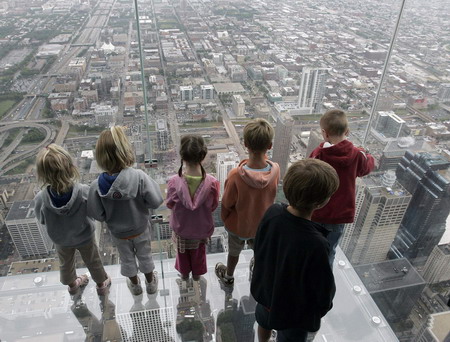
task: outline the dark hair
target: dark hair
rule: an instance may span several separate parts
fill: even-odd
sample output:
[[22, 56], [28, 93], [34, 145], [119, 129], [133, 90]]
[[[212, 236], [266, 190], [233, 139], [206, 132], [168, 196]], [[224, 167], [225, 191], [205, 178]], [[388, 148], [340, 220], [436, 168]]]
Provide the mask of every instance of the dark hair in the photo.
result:
[[290, 205], [297, 210], [306, 211], [312, 211], [327, 200], [338, 188], [339, 184], [339, 179], [337, 173], [334, 168], [327, 163], [317, 159], [304, 159], [291, 165], [286, 174], [283, 180], [283, 191]]
[[204, 140], [201, 136], [195, 135], [187, 135], [182, 137], [180, 143], [180, 147], [181, 165], [179, 169], [178, 174], [181, 178], [182, 174], [183, 161], [190, 163], [196, 163], [200, 164], [203, 178], [206, 176], [206, 172], [201, 164], [207, 154], [207, 147]]
[[325, 130], [330, 136], [340, 136], [346, 133], [348, 129], [348, 123], [346, 115], [344, 111], [337, 109], [332, 109], [324, 113], [320, 120], [320, 124], [321, 128]]

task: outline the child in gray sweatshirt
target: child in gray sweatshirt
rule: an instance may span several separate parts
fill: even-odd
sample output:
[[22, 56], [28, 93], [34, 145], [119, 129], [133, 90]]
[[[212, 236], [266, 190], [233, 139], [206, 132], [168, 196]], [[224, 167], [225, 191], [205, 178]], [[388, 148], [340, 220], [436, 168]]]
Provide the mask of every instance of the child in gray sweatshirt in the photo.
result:
[[157, 292], [158, 279], [154, 267], [151, 251], [151, 239], [149, 227], [149, 209], [157, 209], [163, 200], [160, 189], [157, 183], [142, 171], [131, 167], [135, 161], [133, 151], [122, 127], [113, 125], [110, 130], [106, 130], [101, 133], [96, 146], [95, 154], [98, 166], [106, 171], [99, 176], [92, 184], [89, 192], [88, 203], [88, 214], [99, 221], [106, 222], [119, 252], [121, 263], [121, 274], [126, 277], [128, 286], [132, 294], [137, 296], [143, 292], [138, 275], [138, 270], [145, 274], [146, 282], [146, 290], [149, 295]]
[[60, 262], [60, 275], [61, 283], [68, 286], [68, 290], [71, 295], [79, 294], [90, 280], [86, 274], [77, 277], [75, 265], [75, 253], [77, 249], [97, 285], [97, 293], [105, 296], [111, 284], [111, 280], [104, 270], [93, 234], [94, 229], [93, 220], [87, 216], [87, 198], [89, 187], [77, 182], [79, 175], [70, 155], [65, 149], [55, 144], [51, 144], [40, 151], [37, 157], [37, 171], [38, 179], [43, 185], [43, 189], [35, 196], [35, 214], [37, 219], [46, 226], [48, 234], [54, 243]]

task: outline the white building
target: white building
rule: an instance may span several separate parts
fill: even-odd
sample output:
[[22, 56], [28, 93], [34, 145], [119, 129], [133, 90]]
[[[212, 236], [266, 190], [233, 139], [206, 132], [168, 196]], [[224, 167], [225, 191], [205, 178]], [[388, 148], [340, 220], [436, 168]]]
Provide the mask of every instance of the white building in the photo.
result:
[[159, 150], [164, 151], [168, 149], [170, 141], [169, 136], [169, 132], [167, 124], [167, 121], [163, 119], [157, 119], [156, 122], [157, 142]]
[[346, 225], [343, 237], [340, 243], [342, 249], [345, 253], [349, 260], [353, 265], [375, 263], [385, 261], [390, 248], [400, 226], [400, 224], [411, 200], [411, 194], [404, 189], [396, 180], [395, 172], [390, 170], [383, 174], [374, 174], [357, 180], [356, 203], [356, 213], [354, 223]]
[[228, 152], [226, 153], [217, 153], [216, 174], [217, 178], [220, 183], [220, 200], [223, 194], [225, 181], [226, 181], [229, 171], [238, 166], [240, 161], [237, 152]]
[[192, 101], [193, 99], [193, 87], [191, 86], [180, 86], [180, 95], [181, 101]]
[[214, 87], [211, 85], [201, 85], [201, 97], [203, 100], [207, 100], [214, 99]]
[[118, 112], [118, 108], [117, 106], [105, 105], [96, 105], [94, 108], [94, 113], [96, 121], [97, 124], [106, 126], [110, 124], [111, 123], [115, 122], [116, 116]]
[[432, 252], [428, 258], [423, 270], [423, 278], [429, 283], [436, 283], [450, 280], [450, 244], [443, 244], [435, 247]]
[[16, 247], [21, 257], [37, 257], [47, 255], [52, 249], [53, 244], [48, 235], [45, 226], [43, 225], [36, 219], [34, 211], [34, 200], [30, 201], [23, 201], [13, 202], [10, 210], [5, 220], [7, 228]]
[[233, 95], [232, 98], [232, 107], [234, 114], [238, 117], [244, 117], [245, 115], [245, 102], [242, 97], [241, 95]]
[[325, 86], [326, 80], [328, 73], [326, 68], [309, 68], [305, 67], [302, 72], [299, 91], [299, 98], [298, 103], [300, 108], [304, 114], [320, 113], [322, 109], [322, 100], [325, 93]]

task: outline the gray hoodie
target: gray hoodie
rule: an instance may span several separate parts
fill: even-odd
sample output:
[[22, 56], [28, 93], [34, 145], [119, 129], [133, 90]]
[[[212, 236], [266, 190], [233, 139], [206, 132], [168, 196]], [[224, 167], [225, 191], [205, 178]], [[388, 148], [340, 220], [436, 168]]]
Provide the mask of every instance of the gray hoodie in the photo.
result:
[[88, 214], [99, 221], [105, 222], [113, 235], [117, 238], [126, 238], [143, 233], [148, 226], [149, 213], [149, 209], [157, 209], [163, 200], [160, 189], [157, 183], [142, 171], [131, 168], [125, 168], [119, 174], [106, 195], [102, 195], [99, 189], [98, 183], [98, 179], [93, 182], [89, 191], [88, 202]]
[[46, 226], [48, 234], [55, 244], [65, 247], [79, 247], [88, 244], [93, 237], [93, 231], [94, 229], [93, 220], [87, 217], [87, 200], [89, 188], [87, 185], [76, 183], [73, 188], [72, 195], [69, 201], [61, 207], [55, 207], [52, 202], [49, 194], [47, 188], [40, 191], [35, 198], [35, 214], [37, 219]]

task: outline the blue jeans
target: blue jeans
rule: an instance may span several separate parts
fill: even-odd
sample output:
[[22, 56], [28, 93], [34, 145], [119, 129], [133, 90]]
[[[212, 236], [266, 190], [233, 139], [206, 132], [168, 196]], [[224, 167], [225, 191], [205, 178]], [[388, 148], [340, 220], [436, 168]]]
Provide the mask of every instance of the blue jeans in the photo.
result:
[[320, 225], [326, 229], [329, 233], [327, 236], [327, 241], [328, 239], [330, 245], [329, 262], [331, 267], [333, 267], [333, 263], [335, 258], [336, 250], [336, 248], [343, 234], [343, 229], [344, 231], [345, 224], [326, 224], [320, 223]]
[[[277, 342], [307, 342], [308, 332], [297, 328], [292, 328], [294, 329], [277, 330]], [[255, 317], [258, 324], [263, 328], [267, 330], [273, 330], [268, 325], [269, 317], [270, 313], [261, 304], [257, 303], [255, 311]]]

